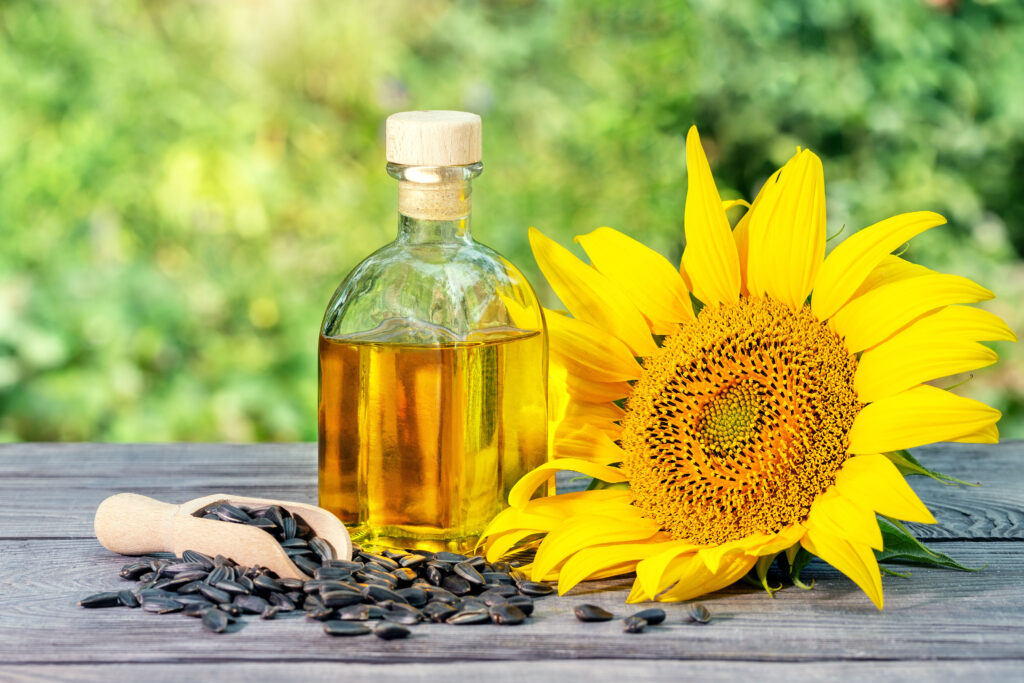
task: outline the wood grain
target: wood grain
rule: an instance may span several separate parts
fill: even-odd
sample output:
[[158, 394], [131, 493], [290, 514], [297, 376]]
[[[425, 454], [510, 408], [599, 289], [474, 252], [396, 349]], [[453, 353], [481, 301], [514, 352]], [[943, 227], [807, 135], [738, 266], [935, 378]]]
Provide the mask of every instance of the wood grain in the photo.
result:
[[[0, 444], [0, 538], [92, 538], [92, 514], [106, 496], [127, 490], [170, 502], [181, 502], [190, 498], [221, 492], [314, 503], [316, 496], [316, 449], [314, 444], [255, 444], [249, 445], [195, 444]], [[1012, 442], [993, 446], [949, 444], [917, 449], [914, 453], [923, 464], [968, 481], [982, 483], [979, 487], [947, 486], [924, 477], [911, 477], [911, 482], [938, 519], [938, 525], [913, 525], [916, 535], [933, 540], [1024, 540], [1024, 443]]]
[[[975, 573], [914, 569], [911, 579], [885, 578], [886, 610], [880, 613], [850, 581], [822, 563], [809, 566], [806, 577], [819, 583], [814, 591], [787, 588], [772, 599], [759, 589], [738, 586], [702, 599], [715, 617], [706, 627], [685, 622], [685, 605], [666, 605], [667, 625], [638, 636], [622, 633], [620, 621], [583, 625], [572, 616], [573, 607], [584, 602], [601, 605], [622, 618], [638, 608], [623, 603], [628, 580], [607, 581], [539, 602], [532, 623], [518, 627], [421, 625], [407, 641], [384, 642], [375, 638], [331, 639], [304, 617], [248, 622], [240, 632], [220, 636], [204, 632], [197, 620], [177, 615], [156, 615], [124, 608], [82, 610], [75, 603], [90, 593], [130, 586], [116, 576], [125, 559], [101, 548], [94, 540], [0, 541], [0, 573], [6, 586], [0, 612], [0, 663], [112, 663], [202, 661], [347, 661], [376, 662], [595, 659], [712, 659], [750, 661], [981, 659], [1023, 659], [1024, 651], [1024, 556], [1017, 543], [950, 542], [943, 548], [968, 565], [988, 564], [986, 571]], [[283, 643], [287, 647], [268, 647], [268, 643]]]
[[892, 681], [925, 680], [936, 683], [992, 680], [1009, 681], [1019, 677], [1024, 660], [968, 661], [886, 661], [758, 662], [694, 660], [683, 662], [669, 660], [651, 661], [604, 659], [596, 660], [517, 662], [492, 662], [377, 664], [342, 662], [272, 662], [176, 663], [171, 668], [165, 663], [134, 664], [0, 665], [0, 680], [24, 683], [60, 679], [104, 683], [111, 680], [127, 680], [148, 682], [225, 680], [260, 681], [301, 680], [310, 683], [347, 681], [405, 681], [427, 683], [451, 680], [455, 675], [466, 681], [487, 681], [491, 683], [564, 683], [578, 679], [584, 672], [589, 683], [619, 683], [636, 680], [677, 682], [682, 680], [719, 681], [755, 680], [760, 682], [809, 683], [840, 680], [861, 681]]
[[641, 635], [623, 634], [620, 621], [584, 625], [571, 616], [574, 605], [590, 601], [625, 617], [635, 609], [623, 604], [628, 578], [584, 586], [563, 597], [539, 601], [535, 619], [521, 627], [422, 625], [405, 641], [384, 642], [374, 638], [332, 639], [301, 616], [247, 624], [239, 632], [219, 636], [203, 631], [198, 621], [177, 615], [158, 616], [127, 609], [84, 610], [75, 602], [93, 592], [128, 587], [115, 575], [126, 559], [104, 550], [92, 536], [91, 519], [98, 503], [113, 492], [132, 491], [174, 502], [217, 492], [315, 502], [316, 454], [313, 444], [209, 445], [12, 444], [0, 446], [0, 680], [135, 678], [153, 681], [222, 677], [268, 680], [301, 675], [305, 680], [387, 678], [421, 681], [456, 675], [463, 679], [562, 681], [584, 673], [595, 681], [632, 679], [675, 680], [687, 675], [716, 680], [748, 675], [765, 680], [860, 678], [959, 680], [964, 678], [1007, 679], [1018, 676], [1024, 655], [1024, 444], [1010, 443], [997, 446], [940, 445], [915, 452], [925, 465], [983, 485], [978, 488], [950, 487], [919, 477], [911, 481], [940, 520], [940, 525], [914, 527], [967, 566], [987, 566], [976, 574], [915, 568], [910, 579], [885, 577], [886, 609], [880, 613], [850, 581], [823, 563], [813, 562], [804, 574], [819, 586], [810, 592], [788, 587], [771, 600], [759, 589], [737, 586], [702, 599], [715, 616], [707, 627], [684, 623], [685, 605], [667, 605], [668, 624]]

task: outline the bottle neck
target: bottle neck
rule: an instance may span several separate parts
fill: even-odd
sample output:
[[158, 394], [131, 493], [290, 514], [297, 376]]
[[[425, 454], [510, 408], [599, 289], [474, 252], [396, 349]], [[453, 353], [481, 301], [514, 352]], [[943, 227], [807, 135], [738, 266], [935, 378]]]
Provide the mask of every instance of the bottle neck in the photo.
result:
[[469, 215], [455, 220], [433, 220], [417, 218], [400, 213], [399, 217], [398, 236], [397, 241], [410, 244], [439, 243], [468, 242], [472, 240]]
[[388, 164], [388, 173], [399, 181], [398, 195], [399, 217], [399, 228], [398, 241], [406, 243], [435, 243], [471, 241], [470, 223], [471, 207], [471, 180], [481, 173], [481, 163], [467, 166], [428, 167]]

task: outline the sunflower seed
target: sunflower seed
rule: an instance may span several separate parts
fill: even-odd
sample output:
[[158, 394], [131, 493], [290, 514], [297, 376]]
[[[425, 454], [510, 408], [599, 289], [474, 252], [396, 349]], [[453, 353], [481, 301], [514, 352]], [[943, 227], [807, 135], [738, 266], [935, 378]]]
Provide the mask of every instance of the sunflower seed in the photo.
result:
[[245, 594], [235, 596], [233, 603], [245, 614], [262, 614], [269, 606], [269, 602], [258, 596]]
[[385, 640], [389, 640], [405, 638], [410, 634], [410, 630], [404, 626], [393, 623], [383, 622], [375, 628], [373, 632], [378, 637]]
[[339, 607], [344, 607], [360, 603], [363, 599], [361, 594], [345, 590], [339, 591], [331, 591], [321, 594], [320, 598], [323, 605], [330, 608]]
[[635, 613], [632, 617], [643, 619], [650, 625], [657, 625], [663, 623], [666, 617], [666, 614], [664, 610], [659, 608], [649, 608]]
[[554, 590], [552, 586], [542, 583], [530, 581], [520, 581], [517, 585], [520, 592], [529, 596], [545, 596], [551, 594]]
[[233, 594], [244, 594], [250, 592], [243, 584], [230, 580], [222, 580], [213, 585], [214, 587], [223, 591]]
[[484, 610], [470, 610], [468, 611], [460, 611], [446, 619], [446, 623], [454, 625], [466, 625], [490, 623], [490, 615], [488, 611]]
[[521, 624], [525, 621], [526, 617], [525, 613], [517, 607], [508, 604], [504, 604], [490, 608], [489, 613], [492, 622], [499, 625], [516, 625]]
[[264, 611], [260, 615], [261, 620], [270, 620], [276, 618], [276, 617], [280, 610], [280, 607], [268, 604]]
[[214, 604], [203, 596], [199, 594], [188, 594], [184, 595], [178, 595], [172, 599], [185, 605], [199, 604], [210, 607], [214, 606]]
[[382, 555], [378, 555], [364, 551], [359, 554], [359, 556], [368, 562], [373, 562], [378, 564], [390, 571], [399, 568], [398, 562]]
[[142, 609], [148, 612], [162, 614], [180, 611], [185, 607], [182, 603], [168, 598], [152, 597], [142, 601]]
[[455, 563], [462, 562], [468, 560], [468, 556], [452, 552], [442, 551], [435, 554], [435, 559], [446, 562]]
[[530, 616], [534, 610], [534, 604], [533, 600], [526, 596], [520, 595], [507, 598], [507, 605], [516, 607], [527, 616]]
[[421, 611], [430, 620], [438, 623], [443, 622], [448, 618], [460, 611], [452, 606], [442, 602], [431, 602], [424, 606]]
[[223, 521], [248, 523], [252, 520], [251, 516], [243, 510], [236, 506], [231, 505], [227, 503], [221, 503], [209, 511]]
[[103, 592], [92, 595], [80, 601], [78, 605], [85, 608], [100, 608], [122, 606], [119, 596], [119, 592], [114, 591]]
[[428, 597], [426, 592], [421, 589], [413, 587], [399, 589], [395, 592], [406, 600], [411, 605], [414, 607], [421, 607], [428, 603]]
[[318, 606], [311, 609], [307, 608], [305, 612], [307, 618], [322, 621], [329, 619], [334, 615], [334, 609], [326, 606]]
[[326, 634], [333, 636], [353, 636], [366, 635], [371, 633], [371, 629], [364, 625], [350, 621], [334, 620], [328, 620], [323, 623], [323, 629]]
[[337, 610], [337, 615], [338, 619], [348, 621], [367, 621], [370, 617], [370, 606], [362, 604], [347, 606]]
[[384, 620], [399, 624], [410, 625], [414, 625], [420, 622], [421, 618], [415, 614], [404, 610], [398, 610], [393, 609], [389, 610], [385, 610], [382, 616]]
[[182, 554], [182, 558], [185, 562], [199, 565], [208, 571], [213, 570], [214, 566], [213, 558], [194, 550], [185, 550]]
[[233, 617], [237, 618], [241, 616], [242, 613], [240, 608], [236, 605], [232, 603], [228, 604], [218, 604], [217, 609], [226, 613]]
[[574, 607], [574, 613], [578, 620], [585, 622], [599, 622], [608, 621], [613, 618], [613, 614], [602, 608], [591, 604], [584, 604]]
[[634, 615], [626, 618], [623, 621], [623, 631], [627, 633], [640, 633], [644, 631], [648, 625], [649, 622], [643, 618]]
[[193, 617], [202, 617], [205, 613], [213, 608], [209, 602], [205, 604], [186, 604], [181, 613], [186, 616]]
[[119, 603], [125, 607], [134, 608], [138, 608], [141, 604], [137, 596], [129, 590], [122, 590], [117, 593]]
[[392, 571], [390, 575], [394, 577], [398, 583], [409, 583], [415, 580], [417, 577], [415, 570], [406, 567], [402, 567]]
[[202, 624], [204, 628], [215, 633], [222, 633], [226, 631], [231, 621], [228, 614], [218, 609], [209, 609], [202, 613]]
[[690, 606], [688, 613], [689, 618], [694, 622], [700, 624], [706, 624], [712, 619], [711, 614], [707, 608], [702, 604], [697, 603]]
[[230, 593], [217, 587], [204, 584], [201, 584], [198, 589], [199, 593], [214, 603], [230, 603], [232, 598]]
[[515, 581], [511, 576], [505, 573], [497, 572], [482, 572], [481, 575], [486, 584], [495, 584], [514, 585]]
[[475, 567], [467, 562], [461, 562], [454, 565], [454, 572], [472, 585], [483, 585], [486, 581]]
[[472, 586], [464, 577], [452, 574], [444, 577], [440, 585], [457, 596], [461, 596], [469, 594], [472, 590]]
[[319, 563], [312, 560], [309, 555], [298, 555], [291, 558], [296, 567], [306, 574], [310, 576], [314, 575], [316, 570], [320, 565]]
[[308, 541], [309, 547], [319, 556], [321, 560], [332, 560], [336, 558], [333, 549], [327, 541], [319, 537], [314, 537]]
[[261, 574], [252, 580], [255, 587], [271, 593], [281, 592], [285, 591], [283, 585], [277, 580], [265, 574]]
[[401, 567], [406, 568], [414, 568], [423, 564], [427, 560], [424, 556], [416, 554], [410, 554], [403, 557], [398, 561]]
[[290, 612], [297, 609], [297, 605], [286, 595], [278, 593], [271, 593], [267, 599], [270, 605], [277, 607], [282, 611], [286, 612]]
[[281, 527], [283, 538], [287, 539], [296, 537], [297, 533], [297, 524], [293, 517], [287, 517], [283, 519]]
[[135, 562], [124, 565], [119, 572], [120, 577], [127, 580], [138, 580], [142, 575], [150, 572], [149, 562]]

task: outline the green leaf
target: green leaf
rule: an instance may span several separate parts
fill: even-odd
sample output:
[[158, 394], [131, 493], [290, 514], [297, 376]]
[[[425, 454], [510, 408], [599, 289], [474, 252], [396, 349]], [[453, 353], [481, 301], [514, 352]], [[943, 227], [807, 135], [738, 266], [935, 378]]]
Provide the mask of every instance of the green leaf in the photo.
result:
[[883, 539], [883, 550], [875, 552], [877, 560], [881, 562], [941, 567], [963, 571], [978, 571], [982, 568], [968, 568], [947, 555], [931, 550], [911, 534], [899, 521], [885, 517], [879, 516], [879, 526], [881, 530]]
[[[619, 482], [609, 483], [596, 478], [590, 478], [590, 482], [584, 490], [588, 491], [599, 490], [612, 490], [619, 489], [624, 490], [628, 489], [628, 482]], [[578, 477], [574, 477], [571, 481], [581, 481], [589, 478], [587, 477], [582, 476]]]
[[897, 467], [902, 474], [907, 475], [920, 475], [927, 476], [946, 485], [961, 485], [974, 487], [979, 486], [979, 484], [967, 482], [929, 469], [922, 465], [906, 450], [884, 453]]
[[800, 579], [800, 574], [805, 566], [815, 557], [798, 544], [795, 545], [786, 550], [783, 556], [788, 566], [788, 576], [793, 585], [805, 590], [810, 590], [814, 584], [813, 579], [809, 585], [805, 583]]
[[755, 567], [756, 574], [760, 584], [770, 597], [774, 598], [774, 594], [783, 587], [780, 583], [778, 586], [773, 587], [768, 584], [767, 577], [768, 572], [776, 557], [770, 555], [758, 558]]

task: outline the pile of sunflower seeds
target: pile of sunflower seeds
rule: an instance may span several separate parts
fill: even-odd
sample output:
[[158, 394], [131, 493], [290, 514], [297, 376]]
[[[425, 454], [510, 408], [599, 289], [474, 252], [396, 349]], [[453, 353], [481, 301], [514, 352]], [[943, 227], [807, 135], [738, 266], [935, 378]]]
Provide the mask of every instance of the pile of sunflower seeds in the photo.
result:
[[[554, 589], [547, 584], [529, 581], [507, 562], [487, 563], [484, 557], [418, 550], [373, 553], [355, 546], [352, 561], [337, 559], [330, 544], [316, 536], [300, 517], [280, 507], [251, 508], [220, 503], [203, 510], [199, 516], [260, 527], [275, 537], [299, 569], [315, 578], [308, 580], [281, 578], [264, 567], [240, 567], [230, 559], [187, 550], [179, 557], [156, 555], [141, 558], [122, 567], [121, 578], [138, 582], [132, 589], [99, 593], [78, 602], [84, 608], [123, 606], [160, 614], [179, 612], [200, 619], [207, 630], [217, 633], [238, 630], [234, 625], [245, 615], [258, 615], [265, 620], [302, 610], [307, 618], [323, 622], [323, 631], [332, 636], [351, 636], [371, 633], [388, 640], [409, 636], [409, 627], [426, 621], [456, 625], [486, 624], [515, 625], [523, 623], [533, 612], [533, 598], [549, 595]], [[363, 622], [376, 621], [372, 630]]]

